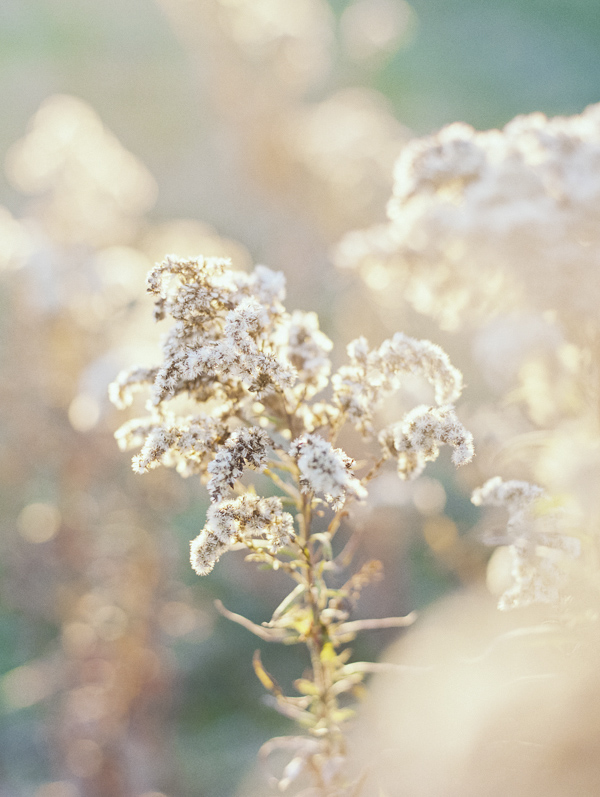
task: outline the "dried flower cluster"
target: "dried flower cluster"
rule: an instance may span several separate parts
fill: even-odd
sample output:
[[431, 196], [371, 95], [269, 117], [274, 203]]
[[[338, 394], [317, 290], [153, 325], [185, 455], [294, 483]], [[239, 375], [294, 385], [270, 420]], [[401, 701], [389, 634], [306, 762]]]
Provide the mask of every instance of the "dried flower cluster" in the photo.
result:
[[355, 462], [340, 449], [334, 449], [328, 441], [315, 434], [305, 434], [294, 441], [290, 449], [290, 454], [297, 462], [299, 473], [299, 482], [303, 493], [321, 493], [325, 495], [326, 501], [335, 508], [342, 507], [348, 495], [360, 500], [366, 498], [367, 490], [353, 474], [352, 468]]
[[337, 262], [342, 266], [359, 266], [366, 274], [375, 266], [380, 274], [400, 283], [404, 296], [421, 312], [434, 316], [448, 327], [457, 326], [467, 308], [484, 310], [504, 309], [518, 301], [542, 310], [554, 309], [571, 322], [581, 313], [593, 317], [600, 293], [597, 216], [600, 211], [600, 106], [595, 104], [578, 116], [547, 119], [541, 112], [516, 118], [503, 129], [478, 132], [464, 123], [454, 123], [433, 136], [412, 141], [403, 150], [396, 164], [393, 195], [388, 205], [389, 223], [347, 236], [338, 247]]
[[[143, 446], [133, 461], [134, 470], [142, 473], [161, 464], [176, 467], [183, 475], [200, 474], [208, 484], [208, 490], [214, 505], [225, 500], [247, 468], [262, 470], [274, 459], [278, 466], [296, 464], [299, 488], [305, 493], [320, 493], [337, 510], [350, 497], [361, 500], [367, 496], [366, 488], [353, 473], [354, 461], [329, 441], [347, 420], [365, 434], [373, 432], [375, 411], [384, 397], [400, 389], [404, 376], [418, 374], [433, 386], [438, 407], [417, 407], [394, 426], [380, 432], [383, 456], [398, 458], [398, 471], [403, 478], [418, 476], [427, 462], [436, 459], [441, 444], [454, 446], [453, 461], [458, 466], [470, 461], [473, 454], [472, 437], [457, 419], [452, 404], [462, 393], [462, 377], [439, 346], [398, 333], [372, 351], [363, 337], [348, 345], [349, 362], [329, 378], [331, 341], [320, 330], [316, 314], [296, 311], [289, 315], [283, 307], [284, 285], [283, 276], [259, 265], [251, 275], [231, 270], [226, 261], [214, 258], [184, 260], [171, 256], [149, 274], [148, 289], [155, 297], [157, 321], [170, 314], [175, 323], [162, 342], [164, 358], [161, 367], [129, 369], [110, 386], [110, 397], [119, 408], [131, 404], [135, 392], [146, 387], [151, 391], [149, 418], [127, 422], [116, 435], [122, 449]], [[201, 413], [182, 417], [171, 410], [170, 401], [184, 394]], [[330, 383], [332, 388], [330, 401], [309, 402]]]
[[455, 402], [462, 392], [462, 374], [450, 364], [448, 357], [440, 347], [425, 340], [416, 340], [397, 332], [392, 339], [384, 341], [378, 349], [370, 350], [366, 339], [362, 337], [350, 343], [347, 349], [351, 364], [341, 367], [332, 379], [335, 402], [362, 433], [372, 432], [373, 413], [384, 397], [398, 390], [404, 377], [410, 374], [424, 377], [434, 388], [437, 405]]
[[509, 546], [512, 563], [511, 571], [512, 583], [499, 599], [499, 609], [506, 610], [534, 603], [559, 603], [560, 590], [565, 581], [564, 559], [579, 557], [581, 550], [580, 542], [577, 538], [565, 532], [561, 526], [562, 513], [555, 508], [544, 504], [545, 493], [542, 488], [524, 481], [511, 480], [505, 481], [495, 476], [473, 492], [472, 501], [477, 506], [502, 506], [507, 509], [509, 516], [505, 532], [486, 536], [486, 542], [491, 545]]
[[419, 406], [407, 414], [401, 422], [385, 429], [380, 434], [380, 441], [385, 452], [391, 457], [396, 457], [399, 477], [406, 479], [415, 478], [423, 472], [427, 462], [437, 460], [440, 445], [447, 444], [453, 446], [452, 462], [458, 467], [472, 460], [474, 452], [472, 436], [459, 421], [451, 404], [439, 407]]
[[[337, 247], [337, 263], [344, 267], [357, 267], [373, 290], [386, 290], [386, 305], [395, 292], [399, 306], [405, 301], [449, 329], [465, 323], [482, 325], [474, 352], [490, 385], [502, 392], [513, 411], [479, 432], [505, 447], [525, 448], [533, 477], [554, 494], [570, 495], [581, 514], [565, 534], [565, 514], [539, 509], [547, 504], [541, 487], [495, 478], [473, 494], [476, 504], [508, 507], [509, 521], [506, 533], [495, 538], [496, 544], [507, 546], [511, 561], [511, 584], [499, 602], [504, 609], [536, 602], [559, 604], [569, 558], [580, 551], [575, 534], [597, 536], [600, 511], [594, 488], [600, 469], [598, 453], [600, 328], [596, 308], [600, 297], [598, 215], [600, 211], [600, 104], [572, 117], [548, 118], [540, 113], [517, 117], [502, 129], [479, 132], [464, 123], [451, 124], [434, 135], [410, 141], [397, 160], [387, 223], [347, 235]], [[469, 455], [471, 442], [454, 420], [453, 410], [418, 408], [379, 435], [386, 455], [397, 459], [401, 477], [419, 474], [427, 460], [436, 458], [439, 441], [453, 445], [456, 464]], [[497, 406], [489, 417], [500, 418]]]
[[[289, 573], [296, 587], [275, 611], [270, 622], [259, 627], [239, 615], [223, 612], [264, 639], [307, 644], [311, 655], [312, 678], [296, 681], [301, 697], [285, 697], [257, 658], [254, 669], [282, 712], [299, 720], [313, 735], [313, 742], [296, 736], [284, 743], [295, 752], [278, 783], [281, 791], [293, 780], [315, 776], [327, 794], [352, 794], [344, 764], [345, 746], [340, 726], [352, 712], [338, 702], [341, 695], [352, 694], [370, 669], [369, 663], [348, 664], [349, 650], [342, 648], [362, 628], [408, 624], [411, 617], [348, 622], [350, 608], [367, 582], [380, 578], [380, 563], [367, 563], [340, 588], [334, 589], [324, 581], [333, 564], [332, 540], [350, 502], [366, 500], [368, 484], [388, 458], [396, 458], [401, 478], [416, 478], [444, 443], [453, 447], [454, 465], [469, 463], [473, 455], [472, 437], [459, 421], [452, 406], [462, 392], [462, 377], [439, 346], [398, 333], [372, 351], [363, 337], [348, 346], [349, 362], [331, 375], [331, 341], [321, 332], [315, 313], [285, 312], [283, 276], [259, 265], [251, 274], [232, 270], [228, 261], [213, 258], [181, 259], [170, 255], [148, 275], [148, 290], [154, 295], [157, 321], [170, 316], [174, 323], [163, 339], [163, 362], [156, 368], [132, 368], [120, 375], [110, 389], [111, 398], [120, 408], [132, 403], [135, 391], [146, 388], [150, 395], [147, 419], [129, 421], [115, 434], [122, 448], [142, 447], [133, 460], [134, 470], [141, 473], [160, 465], [174, 466], [184, 475], [199, 474], [211, 499], [203, 529], [191, 545], [191, 565], [200, 576], [208, 574], [224, 552], [236, 547], [247, 548], [249, 559]], [[378, 428], [377, 409], [385, 397], [399, 390], [408, 375], [421, 377], [433, 387], [435, 407], [418, 406], [389, 428]], [[382, 455], [359, 476], [356, 462], [334, 443], [346, 422], [366, 436], [379, 435]], [[247, 469], [263, 472], [280, 494], [262, 497], [241, 482]]]
[[261, 537], [268, 540], [270, 550], [274, 553], [280, 548], [290, 542], [294, 534], [293, 517], [283, 510], [281, 501], [278, 497], [260, 498], [251, 492], [234, 499], [211, 504], [207, 514], [207, 522], [201, 533], [191, 544], [191, 560], [194, 570], [200, 575], [205, 575], [210, 572], [222, 554], [236, 543], [250, 543]]

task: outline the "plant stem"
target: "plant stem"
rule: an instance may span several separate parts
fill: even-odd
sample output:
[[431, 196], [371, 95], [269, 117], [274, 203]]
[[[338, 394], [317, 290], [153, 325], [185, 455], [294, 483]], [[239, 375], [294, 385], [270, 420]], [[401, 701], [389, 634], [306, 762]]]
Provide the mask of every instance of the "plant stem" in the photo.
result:
[[[331, 758], [342, 753], [344, 748], [343, 738], [332, 715], [337, 707], [336, 697], [331, 692], [332, 682], [330, 665], [323, 658], [324, 647], [329, 637], [327, 624], [323, 620], [320, 603], [320, 590], [318, 582], [321, 577], [316, 574], [316, 562], [309, 543], [312, 514], [312, 494], [303, 494], [301, 508], [301, 537], [299, 541], [306, 564], [306, 598], [311, 615], [311, 623], [306, 642], [310, 655], [313, 674], [313, 681], [317, 689], [318, 701], [316, 709], [318, 721], [316, 730], [325, 743], [327, 758]], [[324, 783], [319, 783], [320, 787], [324, 789]]]

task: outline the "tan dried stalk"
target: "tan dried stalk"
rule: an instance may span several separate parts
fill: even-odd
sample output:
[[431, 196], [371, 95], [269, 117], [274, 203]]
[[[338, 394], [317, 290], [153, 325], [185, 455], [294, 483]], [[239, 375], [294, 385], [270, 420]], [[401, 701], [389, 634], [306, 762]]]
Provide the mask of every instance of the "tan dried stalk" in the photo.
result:
[[[473, 455], [472, 436], [458, 421], [452, 404], [462, 392], [462, 377], [437, 345], [398, 334], [374, 350], [361, 337], [348, 346], [349, 362], [331, 376], [331, 341], [320, 331], [315, 313], [285, 312], [283, 276], [260, 266], [251, 274], [233, 271], [228, 261], [201, 258], [185, 260], [170, 256], [148, 276], [149, 291], [155, 295], [157, 319], [170, 314], [176, 322], [163, 343], [164, 361], [157, 369], [135, 368], [120, 375], [110, 389], [114, 402], [123, 407], [131, 401], [131, 392], [147, 386], [151, 389], [150, 417], [129, 422], [116, 434], [122, 447], [143, 446], [132, 462], [139, 473], [162, 464], [174, 466], [184, 475], [197, 474], [206, 483], [211, 500], [204, 528], [191, 545], [191, 564], [199, 575], [207, 575], [225, 551], [242, 546], [248, 551], [247, 560], [288, 573], [295, 587], [275, 610], [269, 622], [258, 625], [218, 604], [218, 611], [265, 641], [305, 645], [310, 655], [310, 671], [294, 682], [298, 695], [288, 697], [263, 665], [258, 651], [254, 658], [254, 670], [279, 711], [299, 723], [307, 734], [269, 742], [263, 755], [281, 747], [292, 754], [287, 766], [270, 782], [281, 792], [293, 787], [326, 797], [358, 795], [361, 781], [352, 776], [342, 726], [354, 714], [350, 704], [373, 665], [366, 662], [349, 663], [351, 652], [347, 646], [362, 629], [407, 626], [415, 616], [352, 621], [350, 615], [363, 587], [382, 576], [380, 562], [367, 562], [339, 588], [330, 584], [348, 564], [348, 551], [334, 558], [333, 539], [353, 501], [366, 501], [368, 485], [388, 459], [395, 459], [400, 479], [417, 477], [445, 443], [453, 447], [453, 463], [467, 463]], [[379, 430], [376, 409], [383, 398], [399, 390], [407, 374], [420, 376], [434, 388], [434, 406], [418, 406], [392, 426]], [[367, 437], [378, 435], [382, 453], [363, 466], [364, 476], [358, 475], [355, 461], [332, 443], [348, 423]], [[278, 494], [262, 497], [239, 481], [248, 468], [264, 472]], [[186, 397], [195, 414], [179, 416], [170, 401]], [[314, 399], [327, 389], [326, 399]]]

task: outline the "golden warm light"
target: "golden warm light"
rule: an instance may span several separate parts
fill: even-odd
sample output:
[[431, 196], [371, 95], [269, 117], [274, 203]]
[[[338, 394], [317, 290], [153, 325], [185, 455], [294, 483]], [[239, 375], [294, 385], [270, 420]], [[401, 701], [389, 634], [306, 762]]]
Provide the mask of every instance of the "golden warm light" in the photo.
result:
[[431, 4], [397, 0], [146, 0], [119, 6], [42, 1], [8, 4], [0, 35], [3, 57], [0, 180], [0, 467], [0, 793], [9, 797], [218, 797], [284, 795], [291, 797], [586, 797], [597, 793], [600, 473], [600, 97], [600, 29], [586, 5], [559, 0], [550, 16], [532, 2]]

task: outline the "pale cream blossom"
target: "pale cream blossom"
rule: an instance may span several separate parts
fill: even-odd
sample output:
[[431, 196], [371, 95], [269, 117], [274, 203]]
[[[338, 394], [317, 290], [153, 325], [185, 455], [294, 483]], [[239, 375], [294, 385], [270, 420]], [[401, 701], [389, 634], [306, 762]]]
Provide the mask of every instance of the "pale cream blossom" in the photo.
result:
[[200, 575], [208, 574], [223, 553], [238, 542], [248, 542], [255, 539], [264, 539], [268, 541], [272, 553], [290, 542], [294, 535], [293, 519], [289, 513], [283, 511], [281, 500], [276, 497], [262, 498], [252, 493], [246, 493], [238, 498], [211, 504], [207, 513], [206, 525], [198, 536], [191, 543], [191, 563], [194, 570]]
[[545, 492], [541, 487], [524, 481], [510, 480], [505, 482], [499, 477], [494, 477], [473, 492], [471, 501], [476, 505], [506, 507], [509, 516], [505, 532], [486, 535], [485, 540], [488, 544], [507, 546], [511, 556], [511, 574], [512, 582], [499, 599], [498, 608], [506, 610], [535, 603], [558, 603], [566, 580], [564, 564], [566, 560], [578, 557], [582, 546], [577, 538], [562, 528], [563, 514], [554, 508], [544, 506]]
[[600, 105], [593, 105], [577, 116], [548, 118], [540, 113], [517, 117], [501, 130], [476, 131], [469, 125], [455, 122], [434, 135], [409, 142], [396, 163], [393, 195], [388, 206], [388, 223], [343, 239], [336, 258], [340, 266], [359, 267], [366, 277], [375, 262], [384, 265], [401, 293], [418, 311], [434, 316], [447, 327], [459, 325], [467, 309], [484, 312], [505, 311], [518, 304], [544, 311], [553, 309], [568, 324], [577, 324], [579, 314], [595, 318], [600, 289], [598, 214], [600, 210]]
[[158, 372], [158, 368], [144, 368], [135, 366], [120, 372], [114, 382], [109, 385], [109, 398], [114, 405], [120, 409], [124, 409], [132, 404], [134, 393], [145, 389], [146, 386], [154, 383]]
[[[148, 276], [148, 291], [155, 295], [155, 317], [160, 320], [170, 315], [176, 322], [163, 340], [163, 362], [154, 375], [153, 402], [156, 406], [183, 391], [196, 394], [201, 401], [245, 388], [257, 392], [291, 386], [296, 379], [295, 369], [284, 359], [276, 357], [271, 339], [285, 312], [281, 303], [284, 293], [284, 278], [261, 265], [251, 274], [231, 270], [230, 261], [220, 258], [183, 259], [168, 255]], [[131, 391], [135, 386], [135, 375], [128, 375], [126, 386]], [[151, 373], [140, 372], [146, 382]], [[118, 386], [112, 393], [118, 397]]]
[[306, 434], [293, 441], [290, 447], [290, 455], [296, 459], [300, 474], [300, 484], [304, 492], [312, 492], [324, 494], [326, 501], [336, 508], [340, 507], [349, 496], [361, 500], [367, 497], [367, 491], [357, 478], [353, 475], [354, 460], [347, 456], [342, 449], [334, 449], [330, 443], [318, 435], [314, 434]]
[[172, 417], [165, 421], [158, 418], [136, 419], [126, 422], [115, 434], [120, 450], [128, 450], [142, 445], [142, 450], [133, 460], [133, 469], [140, 474], [162, 465], [174, 467], [184, 476], [204, 473], [215, 451], [227, 439], [229, 432], [219, 419], [209, 416], [194, 416], [176, 419]]
[[427, 340], [418, 340], [397, 332], [392, 338], [385, 341], [376, 349], [371, 350], [365, 338], [358, 338], [347, 347], [350, 364], [341, 367], [332, 378], [335, 402], [363, 432], [371, 431], [374, 412], [384, 397], [400, 389], [403, 379], [410, 375], [420, 376], [430, 383], [434, 390], [435, 401], [439, 405], [453, 403], [462, 393], [462, 375], [451, 363], [446, 353], [438, 346]]
[[424, 405], [415, 408], [405, 416], [401, 422], [385, 429], [380, 434], [379, 439], [385, 455], [396, 459], [399, 476], [403, 479], [414, 479], [422, 473], [427, 463], [438, 459], [440, 446], [446, 444], [453, 447], [452, 462], [458, 467], [471, 461], [474, 454], [473, 437], [459, 421], [452, 406], [430, 407]]
[[[234, 271], [226, 259], [201, 257], [185, 259], [170, 255], [148, 274], [148, 291], [155, 296], [155, 318], [160, 321], [170, 317], [174, 323], [162, 339], [162, 362], [155, 368], [135, 368], [122, 373], [110, 389], [111, 399], [121, 407], [131, 402], [134, 390], [148, 389], [150, 417], [126, 422], [116, 434], [121, 449], [141, 448], [133, 460], [133, 469], [140, 474], [162, 465], [176, 468], [184, 476], [197, 474], [206, 485], [211, 499], [206, 526], [191, 547], [196, 571], [205, 574], [231, 545], [266, 537], [275, 552], [293, 533], [292, 516], [282, 512], [280, 499], [261, 499], [249, 491], [234, 501], [226, 498], [247, 468], [262, 471], [269, 464], [268, 476], [294, 501], [299, 489], [310, 502], [323, 499], [338, 512], [348, 499], [366, 500], [367, 488], [354, 472], [355, 461], [329, 441], [348, 420], [364, 433], [375, 431], [377, 408], [384, 398], [400, 389], [406, 377], [419, 377], [432, 386], [436, 408], [419, 407], [383, 435], [385, 454], [396, 457], [401, 478], [418, 476], [426, 462], [436, 458], [441, 444], [453, 445], [453, 462], [460, 465], [472, 458], [472, 438], [457, 419], [452, 404], [462, 391], [462, 376], [439, 346], [398, 333], [373, 350], [362, 337], [348, 345], [349, 362], [330, 377], [332, 341], [320, 330], [316, 313], [296, 311], [290, 314], [284, 308], [285, 282], [282, 275], [259, 265], [250, 273]], [[184, 416], [180, 407], [197, 406], [198, 413]], [[330, 386], [330, 393], [318, 402], [312, 399]], [[292, 473], [296, 484], [284, 481]]]
[[280, 333], [283, 339], [280, 349], [281, 353], [295, 369], [298, 379], [298, 385], [297, 392], [305, 399], [310, 398], [327, 386], [331, 369], [331, 363], [328, 356], [333, 347], [333, 342], [319, 329], [319, 320], [316, 313], [296, 310], [284, 320]]
[[241, 477], [245, 466], [258, 470], [262, 470], [266, 464], [269, 451], [273, 445], [271, 440], [266, 432], [258, 427], [240, 427], [233, 432], [222, 447], [218, 449], [215, 457], [209, 465], [207, 469], [211, 476], [207, 486], [212, 500], [217, 501], [222, 499], [228, 488], [232, 488], [235, 481]]

